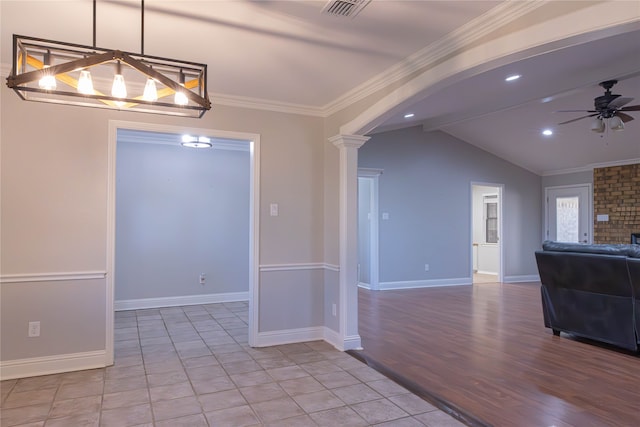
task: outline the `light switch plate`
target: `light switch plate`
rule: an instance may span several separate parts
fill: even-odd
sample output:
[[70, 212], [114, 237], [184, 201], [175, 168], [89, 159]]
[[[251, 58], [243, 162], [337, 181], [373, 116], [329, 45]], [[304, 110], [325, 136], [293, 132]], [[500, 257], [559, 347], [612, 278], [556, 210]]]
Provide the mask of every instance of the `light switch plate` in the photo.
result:
[[278, 216], [278, 204], [274, 203], [270, 204], [270, 216]]

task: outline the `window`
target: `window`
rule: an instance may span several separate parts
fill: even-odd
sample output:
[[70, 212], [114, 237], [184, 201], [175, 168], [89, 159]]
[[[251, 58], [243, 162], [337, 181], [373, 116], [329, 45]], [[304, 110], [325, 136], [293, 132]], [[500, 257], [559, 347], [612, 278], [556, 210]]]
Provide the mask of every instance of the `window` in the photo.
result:
[[492, 195], [488, 196], [484, 196], [485, 216], [485, 243], [498, 243], [498, 210], [497, 195]]

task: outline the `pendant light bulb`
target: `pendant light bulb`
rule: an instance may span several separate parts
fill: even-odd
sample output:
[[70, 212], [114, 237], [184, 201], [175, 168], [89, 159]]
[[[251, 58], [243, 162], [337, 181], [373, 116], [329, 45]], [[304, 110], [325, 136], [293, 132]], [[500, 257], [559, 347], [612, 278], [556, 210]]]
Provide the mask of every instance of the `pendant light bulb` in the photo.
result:
[[188, 99], [186, 95], [181, 91], [177, 91], [175, 95], [174, 102], [178, 105], [187, 105], [188, 103]]
[[144, 101], [154, 102], [158, 99], [156, 86], [155, 81], [151, 78], [149, 77], [145, 85], [143, 96]]
[[[51, 74], [45, 74], [39, 81], [39, 88], [46, 90], [55, 90], [57, 85], [55, 76]], [[50, 52], [48, 51], [44, 53], [43, 64], [43, 70], [50, 67]]]
[[[174, 99], [175, 104], [183, 106], [188, 104], [188, 99], [185, 93], [181, 90], [177, 91], [176, 91]], [[185, 79], [185, 77], [183, 72], [181, 69], [179, 76], [179, 82], [182, 87], [184, 87]]]
[[123, 75], [121, 73], [121, 63], [118, 61], [116, 65], [116, 73], [114, 77], [112, 88], [112, 92], [111, 93], [113, 97], [120, 98], [127, 98], [127, 91]]
[[82, 94], [89, 95], [94, 95], [94, 90], [92, 82], [91, 73], [87, 70], [81, 70], [77, 88], [78, 92]]

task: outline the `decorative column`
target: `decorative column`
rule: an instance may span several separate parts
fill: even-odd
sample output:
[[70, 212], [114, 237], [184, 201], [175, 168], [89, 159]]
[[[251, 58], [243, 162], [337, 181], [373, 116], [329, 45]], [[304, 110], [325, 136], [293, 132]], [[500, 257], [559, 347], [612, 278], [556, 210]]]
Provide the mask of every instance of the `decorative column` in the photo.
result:
[[340, 217], [339, 224], [340, 235], [339, 242], [339, 253], [340, 263], [339, 282], [340, 338], [343, 350], [361, 349], [361, 339], [358, 332], [358, 278], [357, 274], [358, 258], [358, 220], [357, 216], [358, 202], [358, 186], [357, 182], [358, 166], [358, 149], [370, 138], [357, 135], [336, 135], [328, 140], [339, 148], [340, 160], [339, 167], [340, 173], [339, 180], [340, 194], [339, 213]]

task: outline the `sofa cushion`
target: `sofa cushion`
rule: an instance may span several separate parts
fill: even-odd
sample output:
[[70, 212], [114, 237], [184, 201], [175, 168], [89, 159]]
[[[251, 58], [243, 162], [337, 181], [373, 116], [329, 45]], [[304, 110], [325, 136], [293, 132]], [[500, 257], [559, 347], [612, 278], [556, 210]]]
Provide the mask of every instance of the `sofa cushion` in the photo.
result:
[[631, 244], [629, 249], [628, 256], [632, 258], [640, 258], [640, 245], [638, 244]]
[[545, 241], [543, 244], [543, 250], [547, 251], [564, 252], [573, 252], [610, 255], [629, 256], [633, 256], [632, 253], [636, 253], [634, 248], [640, 245], [622, 244], [593, 244], [573, 243], [549, 241]]

